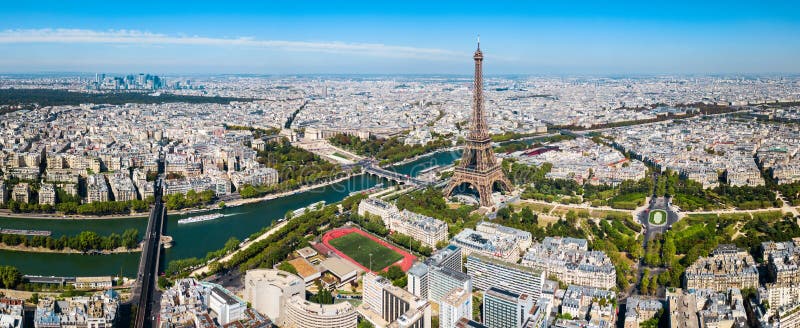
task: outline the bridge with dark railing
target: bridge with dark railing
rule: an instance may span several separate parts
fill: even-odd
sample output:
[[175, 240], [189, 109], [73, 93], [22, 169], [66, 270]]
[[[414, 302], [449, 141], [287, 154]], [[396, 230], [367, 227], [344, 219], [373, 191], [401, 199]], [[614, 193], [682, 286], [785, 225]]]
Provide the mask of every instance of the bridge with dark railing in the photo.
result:
[[374, 175], [394, 182], [416, 187], [426, 186], [432, 183], [422, 180], [406, 175], [396, 172], [384, 169], [377, 166], [365, 165], [364, 168], [366, 173]]

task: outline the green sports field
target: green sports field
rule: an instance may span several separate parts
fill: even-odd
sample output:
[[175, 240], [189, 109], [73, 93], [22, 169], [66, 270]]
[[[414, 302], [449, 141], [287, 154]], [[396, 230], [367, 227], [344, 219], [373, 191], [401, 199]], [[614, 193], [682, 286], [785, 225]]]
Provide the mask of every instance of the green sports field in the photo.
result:
[[403, 258], [403, 256], [369, 238], [358, 233], [351, 233], [329, 241], [330, 245], [334, 247], [366, 268], [370, 268], [370, 252], [372, 255], [372, 271], [379, 271]]
[[662, 210], [652, 210], [649, 214], [649, 221], [651, 224], [658, 225], [662, 225], [666, 223], [667, 219], [667, 215], [666, 211]]

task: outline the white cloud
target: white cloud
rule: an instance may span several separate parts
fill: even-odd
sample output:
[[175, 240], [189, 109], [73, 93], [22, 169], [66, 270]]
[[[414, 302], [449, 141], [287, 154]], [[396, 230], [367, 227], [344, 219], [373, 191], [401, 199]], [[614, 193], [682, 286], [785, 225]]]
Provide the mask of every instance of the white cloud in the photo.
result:
[[0, 44], [40, 43], [89, 44], [155, 45], [186, 45], [235, 47], [254, 47], [278, 49], [293, 51], [355, 54], [379, 57], [442, 60], [458, 58], [464, 58], [465, 54], [442, 49], [387, 45], [376, 43], [350, 43], [334, 41], [318, 42], [305, 41], [261, 40], [248, 37], [228, 38], [217, 38], [197, 36], [175, 36], [132, 30], [111, 30], [103, 31], [80, 29], [7, 29], [0, 32]]

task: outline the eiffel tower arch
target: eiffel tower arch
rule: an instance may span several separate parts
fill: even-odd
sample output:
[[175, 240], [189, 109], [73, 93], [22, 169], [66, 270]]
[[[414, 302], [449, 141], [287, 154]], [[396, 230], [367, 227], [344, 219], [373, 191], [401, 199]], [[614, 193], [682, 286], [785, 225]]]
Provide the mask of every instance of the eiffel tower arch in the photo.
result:
[[478, 48], [474, 54], [475, 70], [472, 109], [472, 115], [469, 134], [467, 137], [461, 161], [455, 169], [454, 173], [444, 193], [449, 198], [458, 187], [465, 184], [469, 185], [477, 191], [481, 206], [493, 206], [491, 197], [493, 186], [497, 185], [501, 191], [510, 191], [512, 186], [495, 157], [487, 127], [483, 106], [484, 102], [483, 92], [482, 69], [483, 55], [478, 44]]

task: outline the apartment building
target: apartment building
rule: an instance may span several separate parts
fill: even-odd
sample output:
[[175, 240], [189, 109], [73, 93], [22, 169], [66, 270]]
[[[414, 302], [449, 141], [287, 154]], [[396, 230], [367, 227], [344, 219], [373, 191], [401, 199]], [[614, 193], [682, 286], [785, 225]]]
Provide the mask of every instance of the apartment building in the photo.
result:
[[685, 286], [687, 290], [711, 289], [718, 291], [726, 291], [730, 288], [744, 289], [745, 288], [758, 288], [759, 279], [758, 272], [754, 260], [750, 254], [744, 251], [738, 249], [733, 245], [721, 245], [708, 257], [701, 257], [685, 270]]
[[606, 289], [610, 289], [616, 286], [616, 271], [614, 265], [604, 252], [588, 250], [588, 242], [584, 239], [565, 237], [547, 237], [540, 243], [534, 244], [522, 258], [521, 264], [544, 272], [546, 277], [554, 276], [560, 281], [565, 283]]
[[114, 173], [108, 175], [108, 180], [110, 187], [110, 189], [115, 201], [128, 201], [137, 199], [137, 191], [135, 186], [129, 175], [126, 173]]
[[385, 219], [384, 222], [388, 221], [387, 228], [394, 232], [409, 236], [413, 239], [420, 241], [424, 245], [433, 248], [440, 242], [445, 242], [448, 238], [448, 226], [444, 221], [438, 220], [431, 217], [416, 213], [404, 210], [395, 215], [388, 216], [388, 220]]
[[31, 190], [29, 184], [24, 182], [21, 182], [14, 186], [12, 192], [12, 199], [17, 202], [25, 203], [29, 203], [31, 199]]
[[431, 248], [435, 248], [437, 243], [446, 241], [448, 237], [448, 227], [445, 222], [423, 215], [405, 210], [400, 211], [394, 205], [376, 198], [368, 198], [361, 201], [359, 205], [358, 213], [363, 216], [368, 214], [375, 215], [381, 218], [385, 226], [391, 231], [408, 236]]
[[626, 309], [624, 321], [624, 328], [639, 328], [640, 324], [655, 317], [659, 310], [663, 309], [663, 306], [660, 300], [653, 298], [648, 298], [637, 295], [632, 295], [626, 299]]
[[471, 292], [461, 288], [457, 288], [452, 290], [441, 299], [439, 310], [439, 324], [441, 328], [454, 328], [461, 319], [465, 319], [472, 320], [472, 294]]
[[38, 194], [38, 200], [39, 204], [55, 205], [56, 201], [56, 193], [55, 186], [50, 183], [41, 183], [40, 188]]
[[428, 301], [412, 294], [406, 290], [392, 285], [389, 280], [371, 273], [366, 273], [363, 277], [363, 303], [359, 306], [358, 311], [362, 316], [376, 327], [419, 328], [431, 328], [431, 306]]
[[4, 181], [0, 180], [0, 205], [2, 205], [6, 203], [10, 196], [10, 194], [8, 190]]
[[539, 270], [517, 264], [504, 261], [493, 257], [480, 254], [473, 254], [467, 257], [467, 261], [465, 265], [467, 269], [467, 273], [472, 279], [473, 287], [484, 291], [494, 287], [504, 289], [517, 294], [525, 294], [536, 299], [541, 295], [542, 287], [545, 280], [544, 272]]
[[524, 294], [520, 294], [507, 290], [495, 287], [491, 287], [483, 294], [483, 324], [488, 327], [493, 328], [515, 328], [522, 327], [529, 315], [534, 304], [534, 300], [530, 295]]
[[[463, 272], [463, 261], [461, 248], [452, 244], [435, 252], [423, 262], [417, 262], [411, 267], [407, 273], [407, 287], [408, 291], [415, 295], [426, 299], [430, 299], [430, 293], [432, 277], [432, 271], [441, 270], [447, 270], [447, 272], [455, 272], [459, 273]], [[466, 283], [461, 275], [457, 274], [437, 273], [437, 279], [443, 279], [455, 283], [450, 288], [460, 285], [467, 289]], [[436, 286], [437, 291], [433, 294], [441, 295], [450, 291], [440, 286]], [[446, 278], [452, 276], [454, 280]], [[468, 289], [471, 290], [471, 283]]]
[[109, 201], [109, 190], [104, 175], [98, 174], [92, 174], [87, 179], [87, 203], [98, 202], [102, 202]]
[[524, 239], [520, 239], [517, 235], [509, 234], [497, 234], [486, 232], [478, 231], [466, 228], [452, 238], [451, 243], [461, 247], [464, 255], [479, 254], [498, 258], [505, 261], [515, 263], [519, 260], [521, 252], [526, 249], [525, 245], [530, 245], [530, 238]]

